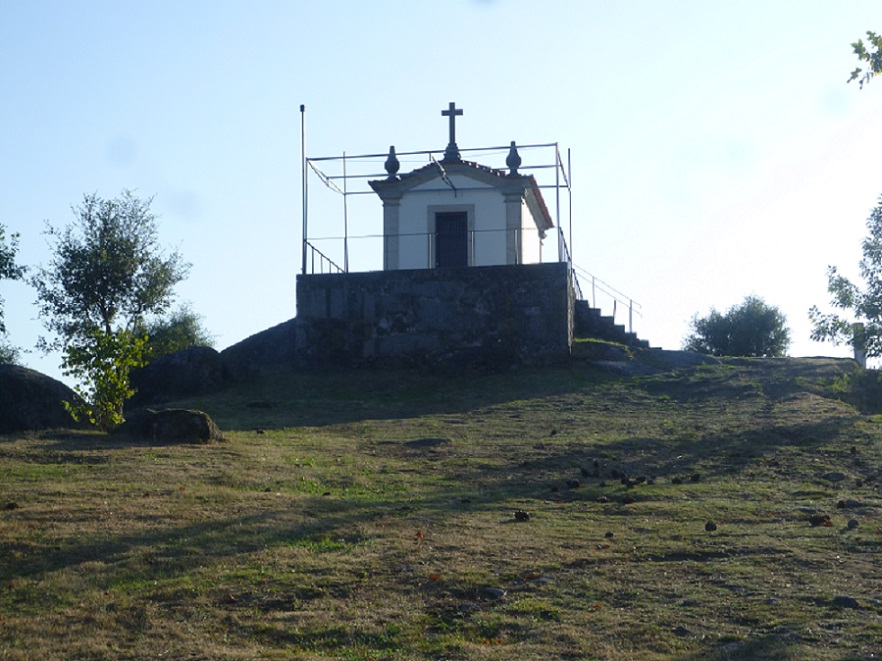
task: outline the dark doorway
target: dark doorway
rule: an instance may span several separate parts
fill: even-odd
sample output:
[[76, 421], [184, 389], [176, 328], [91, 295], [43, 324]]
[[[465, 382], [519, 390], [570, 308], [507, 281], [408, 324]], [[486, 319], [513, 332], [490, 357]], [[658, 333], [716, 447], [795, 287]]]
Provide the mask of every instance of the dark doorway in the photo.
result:
[[466, 212], [439, 212], [435, 214], [436, 240], [436, 267], [442, 268], [455, 267], [468, 267], [467, 239], [468, 221]]

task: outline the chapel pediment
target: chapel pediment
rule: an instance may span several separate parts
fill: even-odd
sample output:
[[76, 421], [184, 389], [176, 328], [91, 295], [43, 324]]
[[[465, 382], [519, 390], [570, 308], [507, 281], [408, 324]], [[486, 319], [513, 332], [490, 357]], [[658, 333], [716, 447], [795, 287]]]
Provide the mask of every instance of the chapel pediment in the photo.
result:
[[542, 262], [542, 241], [554, 224], [534, 176], [518, 173], [521, 161], [515, 141], [511, 141], [506, 171], [462, 159], [455, 141], [455, 117], [463, 113], [451, 103], [449, 109], [441, 113], [450, 117], [450, 139], [444, 157], [407, 173], [399, 174], [400, 165], [393, 145], [390, 149], [385, 165], [388, 177], [368, 183], [384, 203], [384, 269], [433, 268], [448, 266], [483, 266]]

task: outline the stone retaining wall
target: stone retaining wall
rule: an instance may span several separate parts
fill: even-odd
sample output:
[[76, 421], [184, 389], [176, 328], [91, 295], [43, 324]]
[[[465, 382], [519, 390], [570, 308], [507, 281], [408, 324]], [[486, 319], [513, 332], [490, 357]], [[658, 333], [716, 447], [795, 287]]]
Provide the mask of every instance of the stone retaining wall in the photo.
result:
[[444, 361], [535, 364], [554, 362], [567, 358], [572, 344], [574, 292], [566, 263], [338, 274], [302, 275], [297, 278], [297, 299], [296, 336], [298, 361], [313, 366], [327, 364], [430, 364]]

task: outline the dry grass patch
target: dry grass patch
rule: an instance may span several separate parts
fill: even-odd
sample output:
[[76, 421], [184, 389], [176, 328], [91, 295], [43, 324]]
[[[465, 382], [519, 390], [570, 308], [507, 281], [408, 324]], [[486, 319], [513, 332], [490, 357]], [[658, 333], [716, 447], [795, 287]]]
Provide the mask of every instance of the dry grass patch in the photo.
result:
[[[882, 585], [879, 575], [882, 427], [869, 409], [863, 414], [844, 402], [859, 385], [847, 360], [735, 361], [643, 378], [615, 378], [588, 365], [496, 375], [438, 376], [411, 372], [281, 375], [181, 405], [203, 408], [225, 429], [226, 442], [199, 446], [151, 446], [81, 432], [0, 438], [0, 658], [100, 658], [585, 659], [867, 658], [878, 650]], [[810, 524], [815, 515], [828, 515], [829, 523]], [[530, 520], [516, 521], [514, 511], [528, 512]]]

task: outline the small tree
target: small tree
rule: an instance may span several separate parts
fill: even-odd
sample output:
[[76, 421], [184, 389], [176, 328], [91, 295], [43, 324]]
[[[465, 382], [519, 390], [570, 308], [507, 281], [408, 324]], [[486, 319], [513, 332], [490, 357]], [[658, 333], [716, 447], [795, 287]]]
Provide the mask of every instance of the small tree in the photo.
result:
[[835, 266], [828, 266], [828, 292], [831, 296], [830, 304], [837, 309], [851, 311], [851, 319], [835, 313], [824, 313], [815, 305], [808, 312], [813, 325], [811, 338], [816, 341], [829, 341], [836, 345], [845, 344], [854, 345], [856, 323], [862, 323], [864, 327], [859, 336], [868, 357], [882, 356], [882, 194], [867, 221], [868, 236], [862, 242], [863, 256], [859, 264], [860, 274], [866, 285], [863, 290], [839, 273]]
[[684, 343], [684, 350], [719, 356], [776, 357], [785, 356], [790, 344], [790, 332], [786, 324], [786, 316], [776, 307], [767, 305], [761, 298], [748, 295], [740, 305], [733, 306], [724, 315], [712, 309], [707, 317], [700, 318], [696, 315], [691, 322], [692, 334], [687, 337]]
[[129, 370], [146, 365], [145, 354], [146, 338], [124, 328], [119, 328], [109, 334], [94, 326], [79, 333], [68, 341], [62, 365], [64, 373], [86, 383], [85, 387], [78, 385], [75, 389], [82, 399], [77, 402], [63, 402], [75, 421], [86, 415], [91, 422], [106, 432], [123, 422], [122, 407], [124, 402], [136, 392], [130, 387]]
[[149, 320], [143, 325], [143, 333], [147, 336], [146, 353], [150, 359], [169, 354], [194, 346], [205, 346], [212, 347], [214, 343], [214, 337], [205, 328], [202, 323], [203, 317], [193, 311], [189, 305], [185, 304], [180, 306], [167, 315]]
[[859, 66], [852, 71], [847, 82], [858, 80], [861, 89], [867, 83], [875, 76], [882, 73], [882, 35], [878, 35], [871, 31], [866, 32], [867, 40], [866, 46], [861, 39], [851, 44], [854, 53], [860, 62], [865, 63], [866, 69], [864, 69]]
[[[0, 280], [6, 279], [13, 280], [20, 279], [24, 274], [24, 268], [15, 264], [15, 259], [18, 248], [18, 234], [12, 234], [7, 243], [5, 226], [0, 225]], [[18, 350], [6, 341], [6, 329], [4, 321], [3, 299], [0, 295], [0, 364], [18, 362]]]
[[76, 389], [85, 403], [68, 405], [74, 417], [86, 416], [102, 430], [110, 430], [122, 422], [123, 402], [133, 393], [129, 386], [129, 369], [144, 365], [146, 336], [141, 332], [146, 315], [162, 315], [171, 305], [174, 286], [185, 277], [189, 267], [176, 252], [164, 256], [157, 243], [156, 218], [149, 208], [153, 199], [141, 200], [126, 190], [117, 199], [105, 200], [94, 194], [85, 196], [82, 205], [73, 208], [75, 221], [62, 232], [46, 224], [53, 256], [50, 266], [40, 269], [30, 280], [37, 290], [40, 314], [47, 329], [56, 335], [52, 342], [41, 338], [43, 350], [63, 350], [63, 372], [83, 382]]

